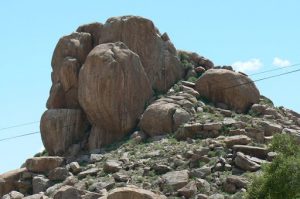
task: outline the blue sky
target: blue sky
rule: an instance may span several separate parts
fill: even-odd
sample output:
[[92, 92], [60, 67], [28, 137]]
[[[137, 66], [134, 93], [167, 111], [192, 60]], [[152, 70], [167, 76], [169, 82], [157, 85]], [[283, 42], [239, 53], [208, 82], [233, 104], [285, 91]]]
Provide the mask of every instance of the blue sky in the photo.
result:
[[[299, 13], [300, 1], [292, 0], [268, 0], [264, 1], [258, 0], [240, 1], [236, 0], [222, 1], [212, 0], [208, 1], [192, 0], [181, 1], [177, 0], [156, 0], [140, 1], [134, 0], [96, 1], [60, 1], [56, 0], [48, 1], [18, 1], [13, 0], [9, 1], [1, 1], [0, 6], [1, 33], [0, 42], [1, 71], [0, 76], [0, 129], [5, 127], [28, 122], [39, 121], [41, 115], [44, 111], [50, 87], [51, 57], [55, 46], [59, 38], [76, 30], [79, 25], [96, 21], [104, 22], [108, 17], [132, 14], [142, 16], [152, 20], [162, 33], [167, 32], [175, 45], [179, 49], [194, 51], [213, 60], [215, 64], [232, 65], [241, 70], [252, 73], [289, 65], [300, 63], [300, 53], [299, 49], [300, 39]], [[256, 84], [263, 95], [270, 97], [278, 106], [282, 105], [300, 112], [299, 100], [300, 96], [300, 72], [260, 82]], [[29, 136], [8, 141], [0, 142], [0, 173], [19, 167], [26, 159], [42, 149], [40, 134]], [[39, 130], [39, 122], [28, 126], [4, 130], [0, 130], [0, 139]], [[255, 79], [295, 69], [296, 68], [288, 68], [275, 72], [253, 77]]]

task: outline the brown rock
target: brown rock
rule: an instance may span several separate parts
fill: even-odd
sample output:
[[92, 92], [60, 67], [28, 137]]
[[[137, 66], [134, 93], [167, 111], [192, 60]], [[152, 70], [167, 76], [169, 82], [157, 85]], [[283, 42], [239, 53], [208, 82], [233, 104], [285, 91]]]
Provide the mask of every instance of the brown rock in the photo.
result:
[[23, 173], [27, 171], [27, 169], [25, 168], [20, 168], [22, 169], [18, 169], [7, 172], [0, 175], [0, 197], [1, 197], [6, 194], [14, 190], [16, 190], [18, 180], [20, 179]]
[[153, 137], [156, 136], [160, 135], [169, 134], [177, 130], [179, 126], [183, 123], [187, 122], [189, 120], [190, 116], [187, 112], [178, 105], [173, 103], [169, 103], [164, 101], [159, 101], [150, 105], [145, 111], [141, 118], [139, 125], [142, 131], [143, 131], [147, 134]]
[[172, 171], [167, 173], [162, 176], [163, 181], [165, 182], [164, 187], [172, 188], [175, 191], [183, 187], [187, 184], [188, 184], [189, 175], [187, 170], [184, 170], [180, 171]]
[[50, 155], [62, 155], [67, 152], [67, 149], [73, 144], [77, 143], [81, 141], [85, 135], [85, 131], [88, 125], [87, 121], [85, 116], [81, 110], [71, 109], [51, 109], [46, 111], [43, 115], [41, 119], [41, 132], [42, 140], [46, 149]]
[[167, 197], [158, 195], [150, 191], [144, 189], [131, 187], [124, 187], [120, 188], [117, 188], [111, 191], [108, 196], [107, 199], [167, 199], [165, 198]]
[[258, 102], [260, 95], [258, 90], [248, 77], [247, 77], [235, 72], [223, 69], [211, 69], [207, 71], [197, 80], [195, 89], [199, 92], [200, 95], [210, 100], [215, 103], [224, 103], [237, 112], [245, 112], [249, 109], [251, 105]]
[[248, 136], [244, 135], [234, 135], [236, 136], [231, 136], [227, 137], [224, 139], [224, 143], [225, 143], [227, 147], [231, 147], [235, 145], [246, 145], [250, 143], [251, 141], [251, 140]]
[[266, 159], [268, 152], [269, 151], [265, 148], [253, 146], [239, 145], [234, 145], [233, 148], [234, 151], [237, 152], [241, 152], [247, 155], [248, 155], [264, 159]]
[[141, 17], [133, 16], [123, 16], [121, 17], [114, 17], [107, 20], [103, 27], [101, 37], [99, 42], [102, 43], [121, 41], [127, 45], [129, 49], [138, 54], [140, 58], [145, 71], [153, 88], [154, 89], [160, 92], [165, 92], [176, 82], [181, 78], [182, 74], [181, 66], [174, 46], [169, 40], [165, 41], [161, 38], [160, 34], [152, 21]]
[[47, 103], [46, 105], [48, 109], [63, 108], [66, 106], [65, 92], [64, 91], [62, 86], [60, 82], [53, 84], [50, 90], [50, 95], [47, 101]]
[[238, 152], [234, 160], [235, 165], [242, 169], [246, 171], [258, 171], [256, 170], [260, 169], [260, 165], [253, 161], [251, 159], [249, 156], [242, 154], [244, 153]]
[[178, 192], [180, 195], [185, 197], [186, 198], [190, 198], [195, 195], [197, 191], [197, 187], [195, 182], [193, 181], [190, 182], [186, 185], [185, 186], [178, 190]]
[[37, 173], [45, 173], [49, 172], [49, 171], [61, 166], [64, 162], [64, 158], [56, 156], [52, 156], [46, 157], [36, 157], [27, 159], [25, 164], [27, 169], [32, 172]]
[[75, 58], [79, 61], [80, 65], [84, 63], [86, 57], [91, 50], [92, 48], [92, 39], [90, 34], [88, 33], [81, 33], [75, 32], [67, 36], [62, 37], [57, 44], [54, 51], [51, 64], [53, 69], [54, 76], [53, 80], [53, 84], [59, 81], [59, 75], [61, 66], [63, 62], [66, 57], [71, 57]]
[[138, 118], [142, 113], [146, 103], [152, 95], [151, 86], [145, 73], [140, 61], [139, 56], [134, 53], [130, 50], [121, 42], [97, 45], [88, 56], [84, 65], [81, 69], [79, 76], [79, 101], [82, 107], [88, 116], [90, 121], [93, 125], [89, 140], [89, 148], [94, 149], [111, 143], [121, 139], [126, 134], [130, 132], [136, 127]]
[[68, 186], [69, 185], [65, 186], [64, 186], [59, 189], [55, 194], [53, 198], [56, 199], [68, 199], [66, 198], [71, 199], [71, 198], [74, 199], [82, 199], [81, 195], [85, 194], [84, 193], [83, 191], [79, 190], [74, 187]]
[[200, 66], [199, 66], [195, 68], [195, 71], [198, 73], [204, 73], [205, 72], [205, 68], [204, 68]]

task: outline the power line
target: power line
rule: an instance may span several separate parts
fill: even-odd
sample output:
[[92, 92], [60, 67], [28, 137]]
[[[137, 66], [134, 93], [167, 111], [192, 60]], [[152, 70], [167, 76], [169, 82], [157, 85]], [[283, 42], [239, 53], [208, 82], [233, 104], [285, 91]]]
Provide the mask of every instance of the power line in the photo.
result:
[[244, 85], [250, 84], [252, 83], [261, 81], [277, 77], [293, 73], [300, 72], [300, 69], [296, 69], [298, 70], [295, 70], [279, 74], [266, 77], [258, 79], [253, 81], [249, 81], [241, 84], [239, 84], [232, 86], [224, 88], [225, 90], [228, 89], [238, 87]]
[[35, 122], [30, 122], [16, 125], [2, 128], [0, 128], [0, 132], [1, 131], [9, 129], [14, 128], [25, 126], [26, 126], [40, 122], [41, 121], [33, 121]]
[[[266, 77], [252, 81], [247, 82], [242, 84], [239, 84], [229, 87], [223, 89], [228, 89], [233, 88], [244, 85], [256, 82], [268, 79], [276, 77], [281, 76], [292, 73], [300, 71], [300, 69], [292, 71], [283, 73], [276, 75]], [[269, 73], [275, 71], [282, 70], [288, 68], [297, 67], [295, 66], [300, 66], [300, 63], [297, 63], [292, 65], [280, 68], [278, 68], [262, 71], [257, 73], [253, 73], [247, 76], [253, 76], [261, 74]], [[15, 125], [11, 126], [2, 128], [0, 128], [0, 132], [1, 131], [14, 128], [31, 125], [32, 124], [38, 123], [41, 121], [33, 121], [35, 122], [31, 122]], [[232, 81], [240, 78], [238, 77], [237, 78], [233, 78], [229, 80]], [[0, 141], [2, 141], [1, 138]]]
[[300, 66], [300, 63], [296, 63], [298, 64], [295, 64], [284, 67], [277, 68], [263, 71], [255, 73], [250, 74], [247, 76], [253, 76], [257, 75], [271, 72], [281, 70], [283, 70], [287, 68], [292, 68], [293, 67]]
[[0, 142], [3, 141], [10, 140], [18, 138], [27, 136], [37, 134], [41, 132], [39, 131], [35, 132], [33, 132], [25, 134], [22, 134], [17, 136], [9, 137], [1, 139], [0, 138]]

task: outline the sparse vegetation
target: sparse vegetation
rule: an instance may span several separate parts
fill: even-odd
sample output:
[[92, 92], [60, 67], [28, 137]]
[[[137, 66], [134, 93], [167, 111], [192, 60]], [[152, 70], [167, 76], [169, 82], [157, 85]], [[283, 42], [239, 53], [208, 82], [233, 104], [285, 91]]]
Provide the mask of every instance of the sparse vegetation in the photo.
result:
[[284, 134], [276, 135], [271, 143], [270, 149], [278, 153], [278, 156], [274, 159], [272, 163], [264, 165], [263, 169], [263, 173], [261, 175], [253, 176], [252, 183], [248, 190], [247, 199], [281, 199], [285, 198], [294, 199], [300, 199], [300, 146], [296, 144], [295, 140], [291, 136]]

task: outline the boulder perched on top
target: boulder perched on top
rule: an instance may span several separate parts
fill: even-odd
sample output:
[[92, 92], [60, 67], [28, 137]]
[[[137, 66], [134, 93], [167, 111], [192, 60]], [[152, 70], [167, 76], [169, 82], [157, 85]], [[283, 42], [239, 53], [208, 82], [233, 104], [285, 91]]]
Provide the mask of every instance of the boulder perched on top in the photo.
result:
[[239, 73], [228, 70], [222, 69], [211, 69], [207, 71], [197, 80], [195, 88], [199, 93], [202, 96], [215, 103], [215, 104], [222, 103], [226, 104], [229, 108], [241, 113], [246, 111], [254, 104], [259, 102], [260, 93], [253, 82], [246, 76]]
[[125, 44], [121, 42], [98, 45], [90, 52], [79, 74], [79, 100], [80, 104], [87, 115], [92, 125], [92, 130], [89, 139], [89, 145], [90, 149], [98, 148], [102, 146], [116, 141], [120, 139], [126, 134], [130, 132], [136, 127], [139, 117], [143, 112], [146, 104], [152, 95], [151, 85], [145, 72], [138, 55], [130, 50]]
[[161, 92], [165, 92], [183, 76], [179, 59], [177, 57], [177, 53], [175, 47], [167, 37], [162, 36], [154, 25], [152, 21], [141, 17], [133, 16], [123, 16], [121, 17], [114, 17], [107, 20], [103, 27], [99, 41], [100, 44], [104, 43], [121, 41], [127, 45], [129, 49], [138, 54], [145, 71], [154, 90]]

